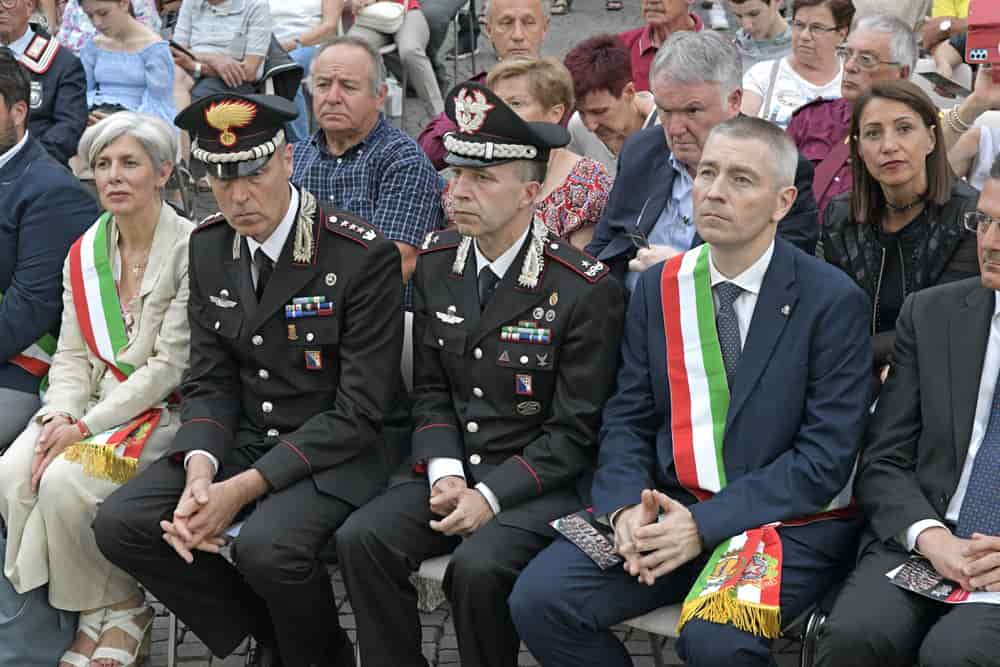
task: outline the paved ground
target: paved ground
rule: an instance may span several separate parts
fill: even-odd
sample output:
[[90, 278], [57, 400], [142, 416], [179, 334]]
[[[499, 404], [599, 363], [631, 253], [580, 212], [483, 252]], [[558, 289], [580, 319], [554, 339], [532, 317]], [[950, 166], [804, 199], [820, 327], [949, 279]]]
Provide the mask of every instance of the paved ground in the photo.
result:
[[[570, 15], [554, 16], [544, 54], [561, 58], [575, 44], [585, 37], [603, 32], [617, 33], [640, 24], [637, 1], [629, 0], [622, 12], [606, 12], [602, 0], [575, 0]], [[421, 614], [423, 634], [423, 653], [431, 665], [457, 667], [461, 664], [457, 649], [455, 633], [446, 602], [435, 611]], [[226, 659], [213, 658], [195, 635], [182, 629], [177, 650], [178, 664], [184, 667], [235, 667], [244, 665], [246, 654], [245, 646]], [[616, 632], [628, 648], [636, 667], [652, 667], [654, 663], [649, 635], [622, 627]], [[168, 616], [158, 604], [158, 615], [154, 625], [152, 658], [149, 664], [153, 667], [165, 667], [167, 660]], [[355, 620], [337, 568], [331, 568], [331, 577], [338, 603], [341, 624], [354, 639]], [[414, 137], [429, 117], [417, 98], [409, 97], [406, 103], [404, 129]], [[775, 646], [779, 667], [791, 667], [798, 664], [798, 644], [780, 639]], [[485, 69], [496, 61], [491, 48], [483, 36], [480, 41], [482, 49], [476, 60], [477, 70]], [[666, 665], [681, 665], [670, 640], [662, 641], [662, 654]], [[210, 193], [198, 197], [198, 215], [208, 215], [217, 209]], [[471, 60], [459, 61], [458, 76], [462, 81], [473, 73]], [[523, 649], [519, 662], [525, 666], [537, 664], [529, 652]], [[452, 63], [446, 60], [450, 78], [453, 73]], [[450, 39], [442, 50], [443, 54], [451, 49]], [[705, 18], [698, 2], [696, 9]]]

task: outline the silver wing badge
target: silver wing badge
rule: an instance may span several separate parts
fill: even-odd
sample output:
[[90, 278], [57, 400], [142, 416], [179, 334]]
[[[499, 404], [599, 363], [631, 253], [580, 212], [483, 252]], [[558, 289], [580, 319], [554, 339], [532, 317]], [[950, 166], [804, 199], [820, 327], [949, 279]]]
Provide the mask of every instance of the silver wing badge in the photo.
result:
[[212, 295], [209, 298], [212, 303], [217, 306], [221, 308], [232, 308], [236, 306], [238, 302]]
[[445, 324], [454, 325], [459, 324], [464, 321], [464, 318], [456, 315], [457, 310], [456, 306], [452, 305], [447, 308], [447, 313], [437, 312], [435, 313], [437, 318]]

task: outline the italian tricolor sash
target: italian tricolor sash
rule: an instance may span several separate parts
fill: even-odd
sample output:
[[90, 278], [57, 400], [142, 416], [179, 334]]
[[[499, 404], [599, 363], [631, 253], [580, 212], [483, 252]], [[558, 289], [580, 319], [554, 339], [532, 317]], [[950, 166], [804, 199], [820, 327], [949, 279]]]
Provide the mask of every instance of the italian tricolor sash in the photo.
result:
[[[43, 378], [47, 375], [51, 362], [52, 356], [55, 352], [57, 344], [56, 338], [50, 334], [46, 333], [34, 343], [17, 355], [10, 359], [10, 363], [14, 364], [36, 377]], [[0, 301], [4, 299], [4, 294], [0, 291]]]
[[[135, 370], [133, 366], [118, 359], [117, 355], [128, 342], [127, 334], [121, 313], [121, 306], [109, 256], [108, 231], [112, 216], [106, 212], [72, 246], [69, 254], [71, 290], [78, 323], [83, 337], [90, 351], [103, 361], [120, 382], [124, 382]], [[153, 407], [129, 422], [92, 436], [69, 447], [65, 453], [65, 459], [83, 464], [86, 472], [93, 476], [122, 483], [134, 476], [141, 450], [161, 418], [161, 410]]]
[[[703, 245], [670, 260], [664, 267], [661, 278], [661, 293], [666, 340], [667, 368], [670, 393], [672, 445], [677, 476], [681, 485], [702, 502], [727, 486], [723, 446], [730, 395], [716, 326], [709, 265], [709, 246]], [[714, 550], [684, 602], [678, 630], [692, 618], [733, 625], [741, 630], [769, 638], [778, 638], [781, 629], [780, 594], [782, 551], [776, 523], [747, 531], [723, 542]], [[834, 502], [845, 506], [849, 495], [841, 493]], [[825, 517], [818, 515], [794, 523], [805, 522]]]

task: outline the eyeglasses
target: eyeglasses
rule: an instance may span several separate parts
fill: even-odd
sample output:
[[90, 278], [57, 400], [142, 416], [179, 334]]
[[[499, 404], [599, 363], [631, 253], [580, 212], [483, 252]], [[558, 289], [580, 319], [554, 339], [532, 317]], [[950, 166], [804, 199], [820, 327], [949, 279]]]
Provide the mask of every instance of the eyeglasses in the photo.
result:
[[1000, 224], [1000, 219], [994, 218], [980, 211], [972, 211], [963, 214], [963, 223], [965, 228], [969, 231], [985, 234], [991, 230], [993, 224]]
[[15, 8], [19, 4], [21, 0], [0, 0], [0, 5], [4, 8], [9, 10]]
[[876, 69], [879, 65], [900, 66], [901, 63], [894, 61], [884, 61], [879, 59], [873, 54], [866, 52], [856, 51], [843, 45], [841, 45], [836, 48], [835, 52], [838, 58], [845, 64], [853, 58], [857, 64], [861, 69], [870, 70]]
[[840, 29], [836, 26], [830, 27], [817, 23], [806, 23], [792, 18], [788, 23], [792, 30], [796, 32], [803, 32], [807, 30], [814, 35], [825, 33], [830, 34]]

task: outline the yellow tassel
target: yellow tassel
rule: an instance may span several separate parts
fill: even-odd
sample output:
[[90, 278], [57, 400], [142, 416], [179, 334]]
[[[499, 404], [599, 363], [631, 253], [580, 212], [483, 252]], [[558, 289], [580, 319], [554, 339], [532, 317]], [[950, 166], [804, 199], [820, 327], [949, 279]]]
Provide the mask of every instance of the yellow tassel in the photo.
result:
[[770, 639], [779, 638], [781, 631], [781, 619], [780, 608], [739, 600], [728, 589], [699, 597], [684, 603], [677, 629], [678, 633], [689, 620], [696, 618], [719, 624], [730, 624], [740, 630]]
[[116, 456], [113, 447], [94, 443], [85, 443], [81, 442], [68, 447], [63, 455], [66, 460], [83, 465], [84, 473], [97, 479], [105, 479], [122, 485], [133, 478], [137, 471], [137, 459]]

